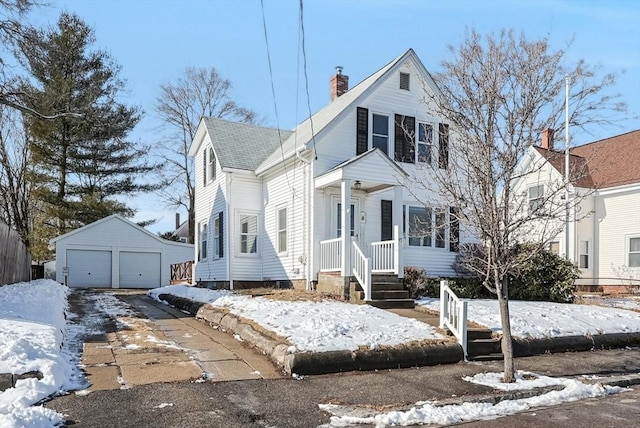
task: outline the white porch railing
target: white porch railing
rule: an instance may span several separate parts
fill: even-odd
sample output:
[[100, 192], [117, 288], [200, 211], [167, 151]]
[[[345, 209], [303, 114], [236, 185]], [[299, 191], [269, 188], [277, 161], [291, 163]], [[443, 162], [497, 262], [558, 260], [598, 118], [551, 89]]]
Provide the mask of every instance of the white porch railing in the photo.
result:
[[333, 239], [327, 240], [320, 242], [320, 272], [333, 272], [341, 270], [341, 238], [337, 238]]
[[372, 273], [394, 273], [394, 251], [395, 243], [392, 239], [391, 241], [380, 241], [371, 243], [370, 250], [370, 254], [372, 262]]
[[364, 292], [366, 302], [371, 299], [371, 283], [372, 281], [371, 276], [372, 272], [371, 265], [371, 259], [365, 256], [364, 252], [360, 248], [355, 239], [352, 243], [352, 268], [353, 274], [360, 284]]
[[448, 328], [455, 336], [462, 347], [465, 361], [467, 357], [467, 302], [459, 299], [448, 286], [448, 281], [444, 280], [440, 284], [440, 328]]

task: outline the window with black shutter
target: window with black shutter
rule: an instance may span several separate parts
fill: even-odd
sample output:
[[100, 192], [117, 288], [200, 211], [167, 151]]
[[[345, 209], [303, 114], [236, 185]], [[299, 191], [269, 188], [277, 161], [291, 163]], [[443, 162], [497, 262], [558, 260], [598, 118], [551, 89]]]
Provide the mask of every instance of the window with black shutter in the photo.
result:
[[415, 163], [415, 150], [414, 146], [415, 128], [415, 118], [410, 116], [406, 116], [395, 114], [395, 138], [394, 159], [399, 162], [411, 163]]
[[439, 169], [447, 169], [449, 161], [449, 125], [447, 124], [439, 123]]
[[219, 232], [218, 245], [218, 254], [221, 259], [223, 257], [224, 241], [224, 229], [223, 212], [220, 212], [218, 216], [219, 216], [219, 229], [218, 234]]
[[393, 240], [393, 232], [392, 209], [392, 200], [381, 200], [381, 241]]
[[449, 248], [451, 252], [458, 252], [459, 248], [460, 230], [459, 225], [458, 210], [454, 207], [449, 207], [450, 223], [450, 239]]
[[356, 149], [356, 155], [362, 154], [368, 150], [368, 108], [357, 107], [357, 112]]

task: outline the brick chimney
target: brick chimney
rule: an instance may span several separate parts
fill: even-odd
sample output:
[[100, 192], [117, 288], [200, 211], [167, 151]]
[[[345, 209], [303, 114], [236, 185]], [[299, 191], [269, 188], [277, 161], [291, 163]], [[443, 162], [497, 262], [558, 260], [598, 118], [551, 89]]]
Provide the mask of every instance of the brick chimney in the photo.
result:
[[547, 128], [542, 131], [542, 135], [541, 148], [549, 150], [553, 150], [554, 129]]
[[348, 76], [342, 74], [343, 66], [336, 66], [336, 74], [332, 77], [330, 81], [331, 89], [330, 96], [331, 94], [331, 101], [347, 92], [349, 88], [348, 87]]

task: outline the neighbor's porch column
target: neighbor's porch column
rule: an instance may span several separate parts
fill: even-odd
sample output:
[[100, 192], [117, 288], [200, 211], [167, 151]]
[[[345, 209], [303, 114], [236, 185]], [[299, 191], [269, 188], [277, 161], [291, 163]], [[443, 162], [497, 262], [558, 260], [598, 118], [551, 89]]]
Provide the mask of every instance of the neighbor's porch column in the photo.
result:
[[[396, 242], [397, 246], [396, 269], [398, 278], [404, 278], [403, 248], [404, 245], [403, 240], [403, 187], [400, 185], [394, 185], [393, 204], [393, 209], [392, 218], [394, 226], [394, 236], [393, 238]], [[397, 230], [397, 236], [395, 235]]]
[[341, 182], [341, 235], [341, 276], [346, 278], [351, 276], [351, 239], [350, 232], [351, 226], [350, 222], [351, 214], [351, 179], [343, 179]]

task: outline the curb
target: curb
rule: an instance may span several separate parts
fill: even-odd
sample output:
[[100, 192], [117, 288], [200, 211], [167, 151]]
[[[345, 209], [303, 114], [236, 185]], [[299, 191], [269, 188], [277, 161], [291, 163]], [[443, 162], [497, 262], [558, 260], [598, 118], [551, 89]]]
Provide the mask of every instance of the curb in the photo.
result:
[[180, 309], [195, 315], [196, 319], [202, 320], [213, 326], [219, 326], [228, 331], [239, 335], [245, 340], [260, 350], [289, 374], [311, 375], [353, 371], [400, 368], [457, 363], [463, 360], [463, 349], [457, 344], [418, 344], [409, 346], [385, 347], [374, 350], [346, 350], [322, 352], [290, 352], [291, 345], [282, 338], [259, 331], [247, 323], [243, 319], [214, 306], [163, 293], [159, 298]]
[[591, 336], [564, 336], [551, 338], [529, 339], [513, 339], [513, 349], [515, 357], [523, 357], [547, 353], [574, 352], [590, 351], [596, 349], [608, 349], [621, 348], [633, 346], [640, 346], [640, 332], [632, 332], [630, 333], [614, 333]]
[[0, 392], [4, 391], [11, 388], [15, 387], [16, 382], [19, 380], [34, 378], [40, 380], [43, 378], [43, 374], [39, 371], [31, 371], [22, 374], [18, 374], [4, 373], [0, 374]]

